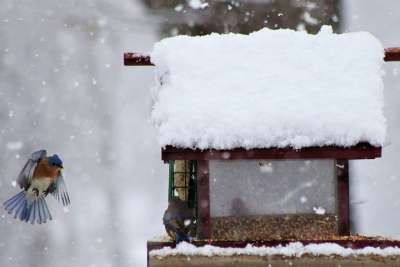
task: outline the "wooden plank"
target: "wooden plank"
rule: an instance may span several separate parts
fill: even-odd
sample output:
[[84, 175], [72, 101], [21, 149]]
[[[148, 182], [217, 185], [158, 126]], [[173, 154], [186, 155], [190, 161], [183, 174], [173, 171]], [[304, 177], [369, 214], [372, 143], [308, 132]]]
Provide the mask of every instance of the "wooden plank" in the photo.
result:
[[197, 179], [197, 194], [198, 200], [197, 198], [198, 220], [197, 237], [201, 239], [206, 239], [210, 238], [211, 233], [210, 216], [210, 207], [209, 184], [209, 168], [208, 161], [202, 160], [198, 160]]
[[385, 53], [384, 60], [387, 61], [400, 61], [400, 47], [395, 47], [391, 48], [387, 48], [385, 49]]
[[[150, 55], [149, 55], [138, 53], [126, 52], [128, 53], [124, 53], [124, 65], [127, 66], [154, 66], [154, 65], [151, 61]], [[394, 47], [390, 48], [385, 48], [384, 53], [384, 61], [400, 61], [400, 47]]]
[[346, 236], [350, 234], [350, 215], [349, 204], [350, 206], [349, 197], [349, 164], [348, 160], [343, 160], [341, 159], [336, 161], [337, 190], [338, 212], [339, 225], [338, 234], [341, 235], [346, 235]]
[[367, 143], [360, 143], [354, 146], [345, 148], [336, 146], [314, 147], [309, 147], [300, 149], [288, 148], [279, 148], [253, 149], [247, 150], [243, 148], [238, 148], [230, 150], [219, 150], [211, 149], [207, 150], [193, 149], [176, 148], [172, 146], [167, 146], [162, 149], [162, 160], [166, 161], [171, 160], [225, 160], [248, 159], [372, 159], [381, 157], [381, 147], [375, 147]]
[[124, 53], [124, 65], [127, 66], [154, 66], [153, 62], [152, 64], [151, 62], [150, 55], [146, 55], [138, 53]]
[[239, 267], [265, 267], [269, 266], [278, 267], [288, 267], [292, 266], [299, 267], [367, 267], [377, 267], [400, 266], [400, 255], [387, 256], [370, 254], [368, 255], [349, 255], [345, 256], [331, 255], [327, 256], [319, 254], [320, 255], [314, 255], [305, 253], [300, 256], [288, 257], [281, 255], [264, 256], [256, 255], [245, 255], [245, 254], [226, 256], [220, 255], [207, 256], [191, 255], [172, 255], [164, 257], [150, 257], [150, 267], [201, 267], [199, 266], [214, 267], [230, 266]]
[[[346, 248], [359, 249], [367, 247], [383, 248], [390, 247], [400, 247], [400, 240], [389, 240], [377, 238], [369, 237], [362, 237], [354, 236], [356, 237], [349, 236], [348, 238], [344, 237], [341, 239], [332, 239], [300, 240], [278, 240], [252, 241], [229, 241], [207, 240], [195, 240], [190, 243], [198, 247], [206, 245], [211, 245], [219, 247], [228, 247], [243, 248], [250, 244], [257, 247], [265, 246], [266, 247], [272, 247], [280, 245], [284, 246], [290, 243], [295, 242], [299, 242], [304, 245], [311, 244], [334, 243]], [[166, 247], [171, 247], [173, 248], [177, 245], [171, 241], [147, 241], [147, 247], [148, 251], [159, 249]]]

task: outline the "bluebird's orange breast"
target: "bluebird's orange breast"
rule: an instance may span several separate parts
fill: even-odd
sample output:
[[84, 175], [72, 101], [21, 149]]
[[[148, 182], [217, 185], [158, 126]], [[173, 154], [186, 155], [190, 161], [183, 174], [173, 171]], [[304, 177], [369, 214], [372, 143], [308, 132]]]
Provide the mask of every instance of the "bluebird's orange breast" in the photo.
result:
[[34, 171], [32, 178], [33, 179], [38, 179], [46, 177], [50, 178], [50, 182], [53, 182], [55, 178], [58, 174], [59, 172], [59, 168], [55, 166], [50, 166], [47, 159], [43, 159], [41, 160], [40, 160]]

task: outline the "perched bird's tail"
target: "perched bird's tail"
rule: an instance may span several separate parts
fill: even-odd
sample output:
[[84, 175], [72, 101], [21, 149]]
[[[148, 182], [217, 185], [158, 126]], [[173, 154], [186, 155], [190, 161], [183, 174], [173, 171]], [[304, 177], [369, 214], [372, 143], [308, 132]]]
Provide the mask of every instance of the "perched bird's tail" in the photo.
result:
[[190, 237], [186, 234], [182, 232], [177, 232], [176, 235], [176, 243], [179, 243], [184, 241], [185, 242], [186, 242], [190, 243], [191, 241], [190, 242]]
[[51, 215], [46, 202], [43, 196], [37, 197], [30, 199], [27, 195], [26, 191], [22, 191], [3, 203], [4, 206], [8, 213], [14, 215], [14, 218], [18, 218], [22, 221], [30, 222], [31, 224], [38, 223], [40, 224], [52, 219]]

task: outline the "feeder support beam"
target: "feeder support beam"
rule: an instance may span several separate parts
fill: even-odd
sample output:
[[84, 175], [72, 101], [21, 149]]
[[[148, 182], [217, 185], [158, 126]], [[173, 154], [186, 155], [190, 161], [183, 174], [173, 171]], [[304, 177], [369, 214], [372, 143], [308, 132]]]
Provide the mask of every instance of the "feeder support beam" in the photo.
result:
[[133, 53], [127, 52], [129, 53], [124, 53], [124, 65], [127, 66], [154, 66], [150, 59], [150, 55], [147, 55], [139, 53]]
[[400, 61], [400, 47], [395, 47], [391, 48], [387, 48], [385, 49], [385, 53], [384, 60], [387, 61]]
[[[154, 65], [151, 61], [150, 55], [146, 54], [136, 53], [127, 52], [129, 53], [124, 53], [124, 65], [127, 66], [154, 66]], [[400, 47], [395, 47], [391, 48], [385, 48], [384, 53], [384, 61], [400, 61]]]

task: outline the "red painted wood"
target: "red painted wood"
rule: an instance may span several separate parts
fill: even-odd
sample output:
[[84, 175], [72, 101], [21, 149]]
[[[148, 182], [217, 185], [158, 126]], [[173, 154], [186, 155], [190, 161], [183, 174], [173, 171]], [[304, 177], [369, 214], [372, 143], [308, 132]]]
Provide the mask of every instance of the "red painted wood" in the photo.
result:
[[338, 205], [339, 231], [338, 235], [346, 235], [346, 236], [350, 234], [350, 211], [349, 207], [350, 203], [349, 198], [349, 164], [348, 160], [337, 160], [336, 163], [337, 188], [337, 201]]
[[367, 143], [361, 143], [354, 146], [346, 148], [334, 146], [316, 147], [309, 147], [300, 149], [288, 148], [248, 149], [239, 148], [230, 150], [214, 150], [186, 149], [176, 148], [172, 146], [168, 146], [162, 149], [162, 160], [166, 161], [171, 160], [225, 160], [248, 159], [338, 159], [372, 159], [381, 157], [381, 147], [375, 147]]
[[[150, 55], [143, 54], [139, 53], [135, 53], [127, 52], [128, 53], [124, 53], [124, 65], [129, 66], [154, 66], [154, 65], [151, 61]], [[400, 61], [400, 47], [394, 47], [392, 48], [385, 48], [384, 61]]]
[[145, 55], [138, 53], [124, 53], [124, 65], [127, 66], [154, 66], [154, 64], [152, 63], [149, 55]]
[[[241, 248], [245, 247], [249, 244], [259, 247], [263, 246], [268, 247], [272, 247], [280, 245], [284, 246], [290, 243], [295, 242], [300, 242], [304, 245], [310, 244], [333, 243], [337, 244], [346, 248], [361, 249], [367, 247], [383, 248], [390, 247], [400, 247], [400, 240], [387, 240], [375, 238], [357, 239], [351, 239], [349, 236], [349, 239], [337, 240], [339, 239], [315, 240], [276, 240], [254, 241], [226, 241], [204, 240], [197, 240], [192, 242], [192, 244], [198, 247], [206, 245], [211, 245], [219, 247], [232, 247]], [[173, 248], [177, 245], [173, 242], [161, 242], [147, 241], [147, 247], [148, 251], [159, 249], [166, 247], [171, 247]]]
[[210, 238], [211, 233], [210, 216], [210, 207], [209, 184], [209, 166], [208, 161], [202, 160], [198, 160], [197, 179], [197, 192], [198, 200], [197, 198], [198, 219], [198, 223], [197, 234], [198, 238], [202, 239], [206, 239]]
[[387, 48], [385, 49], [385, 53], [384, 60], [387, 61], [400, 61], [400, 47], [396, 47], [392, 48]]

